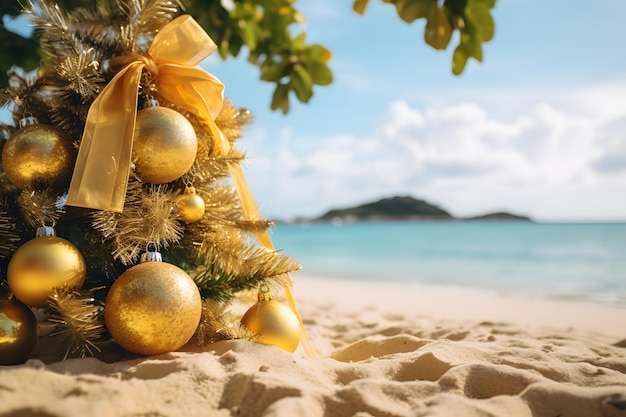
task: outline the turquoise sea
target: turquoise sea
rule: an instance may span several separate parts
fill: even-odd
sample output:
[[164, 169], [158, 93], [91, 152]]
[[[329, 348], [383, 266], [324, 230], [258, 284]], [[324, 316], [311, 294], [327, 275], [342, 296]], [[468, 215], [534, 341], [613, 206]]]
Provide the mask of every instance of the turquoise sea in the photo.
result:
[[321, 279], [328, 278], [370, 282], [386, 282], [411, 286], [436, 285], [535, 297], [570, 299], [616, 304], [626, 306], [626, 223], [607, 224], [563, 223], [538, 223], [507, 221], [469, 222], [395, 222], [359, 223], [336, 225], [326, 223], [306, 224], [279, 224], [271, 229], [271, 236], [276, 248], [297, 259], [303, 266], [302, 275]]

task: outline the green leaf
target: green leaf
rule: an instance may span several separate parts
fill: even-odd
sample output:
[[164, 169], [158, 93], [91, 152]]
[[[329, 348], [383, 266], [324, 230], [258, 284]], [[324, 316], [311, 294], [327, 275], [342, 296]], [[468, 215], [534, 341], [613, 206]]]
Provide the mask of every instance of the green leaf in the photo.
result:
[[327, 48], [326, 48], [321, 45], [317, 44], [313, 44], [308, 47], [303, 53], [303, 55], [306, 59], [311, 60], [320, 60], [324, 54], [327, 54], [328, 52]]
[[461, 40], [460, 47], [462, 47], [468, 57], [475, 58], [477, 61], [482, 62], [482, 44], [478, 38], [469, 34], [463, 33], [461, 36]]
[[465, 13], [465, 10], [467, 6], [468, 0], [443, 0], [443, 8], [447, 9], [452, 16], [458, 16], [463, 17]]
[[305, 103], [309, 101], [313, 94], [312, 88], [313, 86], [313, 82], [311, 76], [305, 67], [298, 64], [294, 65], [292, 75], [291, 85], [296, 96], [301, 102]]
[[289, 99], [288, 95], [290, 91], [288, 85], [284, 84], [278, 84], [273, 94], [271, 104], [271, 109], [276, 110], [281, 109], [283, 113], [287, 113], [289, 110]]
[[368, 0], [355, 0], [353, 4], [353, 10], [360, 15], [364, 14], [367, 8], [368, 4]]
[[231, 37], [229, 42], [228, 45], [228, 50], [230, 54], [234, 57], [238, 56], [239, 53], [243, 45], [243, 40], [239, 37]]
[[331, 71], [327, 65], [323, 62], [319, 61], [313, 61], [308, 64], [308, 69], [313, 83], [319, 85], [328, 85], [332, 83], [333, 79], [333, 75]]
[[230, 44], [231, 38], [233, 37], [232, 30], [231, 28], [226, 28], [224, 31], [220, 41], [219, 46], [218, 52], [222, 60], [226, 60], [229, 54]]
[[252, 50], [256, 49], [257, 45], [257, 25], [253, 23], [240, 20], [239, 25], [241, 29], [241, 36], [244, 43]]
[[473, 0], [476, 4], [476, 2], [484, 4], [486, 6], [490, 9], [494, 8], [496, 3], [496, 0]]
[[455, 49], [453, 56], [452, 67], [452, 71], [454, 75], [460, 75], [463, 71], [469, 57], [462, 44]]
[[306, 45], [306, 34], [307, 33], [303, 32], [293, 39], [292, 44], [294, 48], [294, 49], [299, 50], [305, 49]]
[[471, 22], [482, 41], [488, 41], [492, 39], [494, 34], [495, 26], [493, 18], [490, 13], [490, 8], [482, 2], [474, 0], [468, 4], [467, 13], [466, 12], [467, 17]]
[[425, 30], [425, 42], [436, 49], [445, 49], [449, 43], [452, 35], [452, 26], [447, 13], [443, 8], [433, 7], [429, 15]]
[[275, 82], [279, 81], [280, 79], [289, 74], [290, 65], [287, 61], [283, 61], [278, 63], [271, 63], [263, 64], [261, 68], [261, 74], [260, 79], [264, 81]]
[[397, 4], [397, 12], [401, 19], [407, 23], [411, 23], [415, 20], [419, 18], [425, 18], [429, 16], [432, 8], [437, 6], [437, 0], [407, 0]]

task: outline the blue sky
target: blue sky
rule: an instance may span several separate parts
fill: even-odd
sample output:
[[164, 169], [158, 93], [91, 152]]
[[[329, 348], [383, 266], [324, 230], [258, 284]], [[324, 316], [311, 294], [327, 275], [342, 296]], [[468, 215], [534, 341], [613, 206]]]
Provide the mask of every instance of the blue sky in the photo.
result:
[[438, 204], [460, 217], [504, 210], [527, 214], [538, 220], [626, 220], [626, 40], [623, 27], [626, 5], [623, 0], [500, 0], [495, 8], [496, 37], [484, 46], [484, 64], [469, 63], [462, 77], [452, 75], [450, 69], [452, 46], [446, 51], [434, 51], [423, 43], [423, 23], [406, 24], [397, 17], [393, 6], [372, 0], [365, 17], [351, 11], [351, 1], [298, 1], [297, 6], [308, 20], [304, 28], [310, 42], [321, 43], [333, 51], [334, 84], [317, 89], [310, 104], [295, 103], [287, 116], [268, 110], [273, 86], [258, 81], [258, 70], [241, 59], [223, 62], [214, 56], [204, 66], [224, 82], [228, 99], [256, 114], [254, 123], [246, 129], [240, 145], [247, 153], [246, 175], [264, 216], [278, 218], [319, 215], [327, 210], [405, 193]]
[[258, 81], [258, 69], [246, 62], [245, 50], [240, 58], [221, 61], [215, 54], [202, 64], [225, 83], [225, 96], [256, 114], [254, 122], [244, 130], [240, 146], [249, 157], [245, 165], [247, 179], [264, 217], [285, 219], [320, 215], [329, 209], [353, 205], [395, 195], [411, 195], [439, 205], [460, 217], [505, 210], [528, 215], [538, 220], [626, 220], [626, 39], [623, 26], [626, 0], [499, 0], [493, 13], [496, 23], [496, 37], [484, 46], [484, 64], [471, 61], [460, 78], [451, 74], [450, 65], [455, 38], [447, 51], [435, 51], [423, 44], [423, 21], [408, 26], [397, 17], [393, 6], [372, 0], [365, 17], [352, 12], [352, 0], [302, 0], [295, 5], [307, 19], [306, 25], [292, 29], [306, 31], [310, 43], [321, 43], [332, 51], [331, 67], [336, 79], [330, 86], [317, 88], [309, 104], [301, 104], [293, 98], [291, 111], [286, 116], [268, 109], [274, 85]]

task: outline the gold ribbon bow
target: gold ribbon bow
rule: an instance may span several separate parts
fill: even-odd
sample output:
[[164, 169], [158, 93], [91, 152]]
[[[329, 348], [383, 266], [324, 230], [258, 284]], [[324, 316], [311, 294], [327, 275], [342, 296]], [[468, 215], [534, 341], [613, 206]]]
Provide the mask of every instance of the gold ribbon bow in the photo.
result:
[[167, 100], [202, 118], [210, 129], [216, 153], [222, 152], [223, 136], [215, 124], [214, 119], [222, 108], [224, 86], [216, 77], [196, 66], [217, 49], [216, 44], [190, 15], [182, 15], [164, 26], [155, 37], [146, 56], [134, 55], [113, 58], [111, 68], [121, 68], [94, 101], [89, 110], [67, 199], [67, 205], [122, 212], [124, 203], [130, 166], [137, 108], [139, 81], [145, 67], [157, 81], [159, 93]]

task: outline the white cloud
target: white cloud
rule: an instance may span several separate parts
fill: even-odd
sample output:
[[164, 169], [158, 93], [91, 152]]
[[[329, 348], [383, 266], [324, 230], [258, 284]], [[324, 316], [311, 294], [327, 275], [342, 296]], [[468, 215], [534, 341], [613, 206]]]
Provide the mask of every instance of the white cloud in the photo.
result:
[[[345, 206], [395, 194], [410, 194], [438, 204], [460, 216], [479, 214], [497, 210], [511, 210], [542, 219], [626, 219], [626, 99], [619, 105], [614, 101], [609, 111], [582, 111], [571, 102], [566, 106], [540, 101], [528, 106], [515, 117], [502, 116], [496, 108], [471, 102], [416, 107], [403, 100], [389, 103], [386, 117], [370, 137], [360, 138], [347, 134], [321, 138], [309, 138], [297, 131], [284, 131], [281, 140], [270, 148], [255, 147], [249, 154], [258, 153], [249, 170], [255, 196], [269, 217], [311, 216], [320, 214], [329, 208]], [[585, 93], [577, 97], [585, 99], [595, 94]]]

